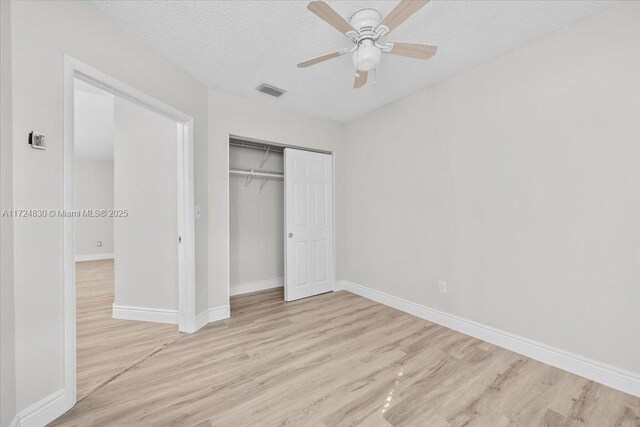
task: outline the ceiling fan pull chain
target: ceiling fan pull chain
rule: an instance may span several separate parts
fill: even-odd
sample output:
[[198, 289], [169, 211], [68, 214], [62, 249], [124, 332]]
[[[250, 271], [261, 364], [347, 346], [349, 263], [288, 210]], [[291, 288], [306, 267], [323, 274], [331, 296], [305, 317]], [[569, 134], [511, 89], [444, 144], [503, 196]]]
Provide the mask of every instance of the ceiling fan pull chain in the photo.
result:
[[373, 71], [374, 71], [374, 76], [373, 83], [374, 87], [376, 85], [377, 69], [376, 67]]

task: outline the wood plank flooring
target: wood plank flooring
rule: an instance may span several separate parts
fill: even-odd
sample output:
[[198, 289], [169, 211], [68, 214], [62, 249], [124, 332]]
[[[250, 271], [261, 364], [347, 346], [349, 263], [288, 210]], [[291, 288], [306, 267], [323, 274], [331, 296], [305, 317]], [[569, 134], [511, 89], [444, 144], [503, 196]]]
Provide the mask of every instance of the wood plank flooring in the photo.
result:
[[114, 260], [76, 262], [76, 310], [77, 356], [77, 399], [82, 399], [99, 386], [133, 365], [142, 358], [176, 340], [183, 334], [178, 333], [177, 325], [170, 325], [146, 322], [112, 319], [112, 306], [114, 299]]
[[53, 424], [61, 426], [199, 426], [491, 426], [640, 426], [640, 399], [346, 292], [330, 293], [289, 303], [284, 303], [282, 289], [231, 298], [232, 319], [213, 323], [194, 334], [182, 336], [91, 394]]

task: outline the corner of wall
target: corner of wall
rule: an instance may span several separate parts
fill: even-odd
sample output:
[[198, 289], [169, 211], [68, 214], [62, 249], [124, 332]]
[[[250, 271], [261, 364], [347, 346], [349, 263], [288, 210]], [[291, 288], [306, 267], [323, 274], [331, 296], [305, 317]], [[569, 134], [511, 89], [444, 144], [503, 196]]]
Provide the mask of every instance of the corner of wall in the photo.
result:
[[[13, 219], [2, 217], [0, 221], [0, 251], [1, 255], [0, 278], [0, 391], [2, 397], [0, 409], [0, 426], [7, 426], [15, 424], [16, 404], [15, 361], [15, 327], [14, 304], [13, 255]], [[0, 118], [1, 127], [0, 144], [0, 168], [1, 172], [0, 185], [0, 203], [2, 210], [13, 208], [13, 180], [12, 119], [12, 72], [11, 49], [11, 3], [2, 1], [0, 5], [0, 28], [1, 32], [0, 61], [1, 66], [0, 75], [0, 89], [1, 95]]]
[[346, 179], [347, 173], [348, 137], [349, 122], [340, 122], [338, 128], [339, 136], [339, 140], [338, 144], [340, 149], [334, 153], [335, 171], [334, 177], [335, 201], [335, 253], [336, 259], [335, 272], [336, 284], [341, 281], [347, 279], [348, 261], [348, 254], [347, 245], [348, 237], [347, 214]]

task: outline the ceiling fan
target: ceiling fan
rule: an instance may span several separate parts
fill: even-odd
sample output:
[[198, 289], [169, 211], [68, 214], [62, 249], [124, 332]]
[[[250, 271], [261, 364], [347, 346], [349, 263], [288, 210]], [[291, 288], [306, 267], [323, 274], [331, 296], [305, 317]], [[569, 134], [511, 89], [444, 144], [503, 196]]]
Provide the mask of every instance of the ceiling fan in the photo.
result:
[[320, 0], [314, 0], [309, 3], [307, 8], [316, 15], [348, 37], [355, 44], [350, 48], [346, 48], [299, 63], [298, 67], [303, 68], [340, 56], [353, 53], [353, 62], [356, 69], [354, 89], [360, 88], [367, 82], [368, 72], [375, 69], [379, 64], [383, 53], [397, 55], [426, 60], [436, 54], [437, 46], [396, 42], [381, 42], [382, 39], [425, 5], [430, 0], [401, 0], [384, 19], [376, 9], [364, 9], [357, 12], [347, 21], [341, 16], [324, 1]]

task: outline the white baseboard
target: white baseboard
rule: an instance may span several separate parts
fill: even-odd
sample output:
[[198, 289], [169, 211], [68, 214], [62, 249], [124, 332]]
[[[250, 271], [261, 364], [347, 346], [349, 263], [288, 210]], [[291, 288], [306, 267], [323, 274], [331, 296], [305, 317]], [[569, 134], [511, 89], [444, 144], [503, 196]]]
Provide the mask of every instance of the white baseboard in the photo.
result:
[[276, 288], [284, 286], [284, 277], [280, 277], [276, 278], [240, 284], [230, 285], [230, 296], [238, 295], [265, 290]]
[[229, 318], [230, 316], [230, 305], [218, 306], [220, 307], [211, 308], [199, 314], [196, 318], [196, 331], [208, 324], [208, 323]]
[[640, 374], [628, 371], [585, 357], [538, 342], [501, 330], [453, 315], [391, 295], [370, 288], [347, 281], [336, 282], [336, 289], [342, 289], [435, 323], [463, 333], [572, 373], [600, 383], [615, 389], [640, 397]]
[[75, 255], [75, 262], [92, 261], [99, 260], [114, 259], [114, 253], [97, 253], [93, 254], [87, 254]]
[[213, 308], [209, 308], [208, 313], [208, 322], [214, 322], [220, 320], [226, 319], [230, 317], [230, 305], [226, 305]]
[[113, 318], [125, 320], [130, 320], [154, 322], [160, 323], [177, 324], [179, 323], [179, 314], [178, 310], [162, 309], [129, 306], [125, 306], [113, 304]]
[[208, 310], [203, 311], [203, 312], [196, 316], [195, 327], [195, 331], [197, 331], [206, 325], [209, 321], [209, 314]]
[[18, 427], [41, 427], [46, 425], [56, 419], [66, 411], [65, 389], [61, 389], [33, 404], [18, 413], [10, 425]]

